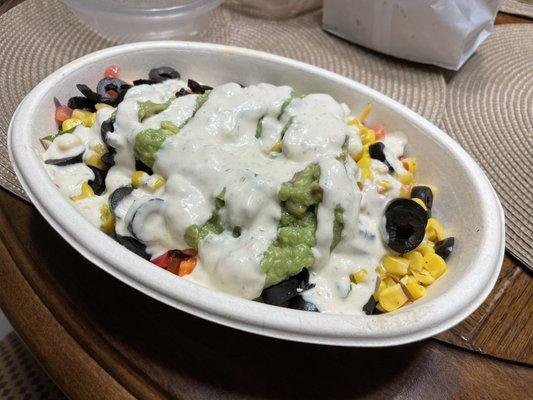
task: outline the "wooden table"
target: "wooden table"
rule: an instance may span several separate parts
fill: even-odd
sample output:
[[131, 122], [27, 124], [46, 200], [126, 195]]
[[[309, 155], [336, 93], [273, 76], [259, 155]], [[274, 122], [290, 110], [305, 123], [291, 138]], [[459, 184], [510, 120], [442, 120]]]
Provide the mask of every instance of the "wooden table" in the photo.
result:
[[[533, 386], [533, 345], [532, 341], [533, 281], [530, 273], [507, 255], [498, 283], [486, 302], [464, 322], [434, 339], [399, 347], [379, 349], [363, 349], [317, 346], [287, 342], [256, 336], [213, 324], [166, 306], [128, 287], [85, 260], [60, 238], [33, 207], [0, 189], [0, 305], [17, 331], [52, 378], [69, 397], [84, 399], [168, 398], [172, 397], [200, 399], [303, 398], [500, 399], [524, 399]], [[497, 21], [505, 23], [530, 21], [500, 14]], [[19, 1], [0, 2], [1, 13]]]

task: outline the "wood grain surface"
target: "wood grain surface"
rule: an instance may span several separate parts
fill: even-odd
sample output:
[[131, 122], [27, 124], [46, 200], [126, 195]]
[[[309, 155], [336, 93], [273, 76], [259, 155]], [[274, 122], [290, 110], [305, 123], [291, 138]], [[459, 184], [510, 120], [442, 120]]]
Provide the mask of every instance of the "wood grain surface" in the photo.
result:
[[[177, 398], [206, 399], [304, 398], [439, 399], [526, 399], [533, 386], [533, 277], [513, 259], [506, 256], [496, 287], [482, 306], [462, 323], [433, 339], [405, 346], [381, 349], [359, 349], [308, 345], [265, 338], [216, 325], [166, 306], [125, 285], [85, 260], [55, 232], [32, 206], [0, 188], [0, 306], [31, 350], [54, 380], [69, 397], [78, 399]], [[523, 18], [499, 14], [497, 23], [531, 22]], [[21, 0], [0, 1], [0, 15]]]
[[501, 361], [430, 340], [399, 347], [379, 349], [359, 349], [308, 345], [266, 338], [223, 327], [191, 316], [160, 303], [123, 284], [85, 260], [58, 236], [33, 207], [22, 202], [4, 191], [0, 191], [0, 255], [4, 261], [0, 268], [0, 305], [26, 342], [66, 394], [74, 398], [125, 398], [129, 396], [152, 399], [174, 397], [191, 399], [316, 398], [376, 398], [475, 399], [480, 398], [505, 399], [520, 398], [533, 384], [533, 374], [529, 367]]

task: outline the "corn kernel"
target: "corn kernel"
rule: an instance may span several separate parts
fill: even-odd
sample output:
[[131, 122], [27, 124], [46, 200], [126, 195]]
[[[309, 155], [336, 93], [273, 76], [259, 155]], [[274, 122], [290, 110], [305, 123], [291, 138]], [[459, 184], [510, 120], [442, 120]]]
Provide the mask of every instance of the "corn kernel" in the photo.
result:
[[427, 211], [427, 207], [423, 200], [422, 200], [418, 198], [413, 198], [412, 200], [418, 204]]
[[444, 235], [445, 235], [443, 226], [442, 225], [437, 219], [433, 218], [429, 218], [427, 223], [426, 230], [427, 235], [429, 240], [433, 241], [434, 242], [444, 239]]
[[383, 281], [386, 285], [388, 287], [394, 286], [397, 282], [390, 276], [388, 276], [384, 278]]
[[352, 159], [356, 162], [360, 160], [363, 155], [363, 151], [358, 152], [360, 153], [354, 153], [350, 154], [350, 157], [352, 157]]
[[348, 118], [346, 121], [347, 124], [353, 126], [362, 126], [362, 125], [361, 121], [354, 117], [350, 117], [352, 118]]
[[100, 229], [104, 232], [109, 235], [113, 235], [115, 226], [115, 218], [108, 204], [103, 204], [100, 209]]
[[406, 282], [404, 282], [404, 285], [408, 292], [411, 297], [415, 300], [425, 296], [426, 292], [426, 291], [425, 287], [419, 284], [416, 279], [410, 276], [406, 276]]
[[142, 171], [135, 171], [132, 175], [131, 179], [132, 185], [134, 188], [138, 188], [142, 186], [144, 180], [148, 178], [149, 176], [146, 172]]
[[424, 256], [431, 253], [434, 253], [434, 249], [433, 246], [431, 246], [430, 242], [426, 242], [428, 243], [423, 243], [418, 246], [415, 250], [422, 254]]
[[409, 264], [408, 271], [412, 273], [414, 271], [420, 271], [424, 268], [425, 264], [424, 259], [421, 253], [417, 251], [412, 251], [403, 255], [403, 257], [407, 258], [409, 260]]
[[165, 183], [165, 179], [162, 177], [157, 175], [153, 175], [150, 179], [147, 186], [150, 190], [154, 191], [162, 187]]
[[384, 281], [380, 280], [379, 284], [373, 296], [376, 301], [379, 301], [379, 297], [383, 290], [387, 289], [387, 285]]
[[395, 275], [402, 276], [407, 274], [410, 261], [406, 258], [395, 256], [384, 256], [381, 262], [383, 266], [387, 272]]
[[425, 286], [431, 285], [434, 281], [435, 280], [431, 274], [427, 270], [423, 269], [422, 271], [413, 271], [413, 277], [420, 283]]
[[400, 284], [395, 285], [387, 288], [380, 293], [379, 299], [379, 303], [385, 311], [392, 311], [398, 309], [408, 301], [408, 299], [403, 290]]
[[356, 162], [357, 162], [361, 159], [363, 155], [363, 151], [361, 151], [357, 153], [350, 154], [351, 158]]
[[367, 168], [363, 168], [362, 170], [361, 168], [361, 181], [370, 180], [371, 180], [372, 176], [371, 170]]
[[367, 275], [367, 271], [364, 269], [360, 269], [354, 273], [350, 275], [350, 280], [354, 283], [360, 283], [364, 282]]
[[105, 103], [96, 103], [95, 105], [95, 109], [98, 110], [105, 108], [113, 108], [113, 107]]
[[86, 126], [88, 127], [92, 127], [96, 121], [96, 112], [92, 113], [88, 117], [86, 121]]
[[446, 271], [447, 267], [446, 263], [443, 258], [438, 255], [433, 253], [424, 256], [425, 266], [426, 270], [436, 279], [438, 278]]
[[95, 195], [93, 190], [86, 181], [83, 184], [82, 182], [80, 194], [70, 196], [71, 201], [77, 201], [85, 199], [91, 197]]
[[391, 185], [389, 181], [385, 180], [379, 180], [377, 183], [378, 188], [380, 193], [384, 193], [390, 190], [391, 189]]
[[376, 140], [375, 133], [373, 130], [369, 129], [365, 129], [363, 133], [361, 135], [361, 139], [363, 144], [368, 145], [375, 143]]
[[96, 119], [96, 113], [94, 113], [87, 111], [79, 109], [74, 109], [72, 113], [72, 118], [75, 118], [81, 120], [84, 126], [89, 127], [91, 127], [94, 123]]
[[363, 156], [357, 163], [358, 166], [362, 169], [366, 168], [370, 168], [372, 164], [372, 159], [369, 157]]
[[100, 143], [96, 143], [93, 147], [92, 145], [92, 150], [98, 154], [101, 155], [105, 154], [107, 152], [105, 147], [104, 144]]
[[79, 125], [83, 125], [83, 121], [77, 118], [69, 118], [64, 121], [63, 122], [61, 126], [63, 132], [71, 129]]
[[359, 121], [363, 122], [365, 121], [372, 110], [373, 108], [372, 103], [367, 103], [365, 107], [360, 115], [357, 119]]
[[412, 183], [414, 178], [412, 173], [408, 171], [407, 171], [400, 173], [396, 174], [397, 179], [403, 184], [405, 185], [410, 184]]
[[270, 150], [270, 153], [278, 153], [282, 151], [282, 141], [278, 139], [275, 144], [274, 144]]
[[415, 157], [409, 157], [402, 160], [402, 163], [405, 169], [413, 174], [416, 172], [417, 166], [417, 161]]
[[378, 302], [376, 305], [376, 309], [377, 309], [381, 312], [383, 312], [381, 313], [387, 312]]
[[382, 279], [386, 276], [387, 272], [385, 268], [381, 265], [379, 265], [375, 270]]
[[410, 196], [411, 190], [411, 185], [402, 185], [400, 189], [400, 197], [407, 198], [411, 197]]
[[88, 157], [85, 161], [85, 164], [92, 166], [101, 170], [105, 170], [108, 168], [106, 164], [102, 162], [101, 156], [98, 154], [94, 153]]

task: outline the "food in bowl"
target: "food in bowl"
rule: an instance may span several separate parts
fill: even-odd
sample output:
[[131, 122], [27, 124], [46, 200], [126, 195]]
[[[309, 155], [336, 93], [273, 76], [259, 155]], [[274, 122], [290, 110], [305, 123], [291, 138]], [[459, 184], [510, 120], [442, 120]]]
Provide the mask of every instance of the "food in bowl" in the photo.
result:
[[182, 81], [179, 73], [171, 67], [153, 68], [146, 78], [127, 83], [119, 79], [120, 67], [111, 65], [94, 91], [84, 84], [76, 85], [83, 96], [74, 96], [63, 106], [57, 100], [55, 116], [60, 130], [41, 139], [44, 147], [43, 161], [53, 182], [85, 218], [130, 250], [170, 272], [200, 284], [239, 296], [302, 310], [349, 314], [391, 312], [426, 295], [426, 287], [446, 271], [446, 260], [454, 248], [454, 237], [446, 238], [441, 223], [431, 216], [434, 190], [428, 185], [413, 185], [417, 159], [403, 156], [407, 138], [399, 131], [386, 132], [382, 125], [364, 125], [372, 106], [368, 104], [356, 118], [347, 107], [325, 94], [298, 94], [288, 86], [224, 84], [213, 88], [192, 80]]

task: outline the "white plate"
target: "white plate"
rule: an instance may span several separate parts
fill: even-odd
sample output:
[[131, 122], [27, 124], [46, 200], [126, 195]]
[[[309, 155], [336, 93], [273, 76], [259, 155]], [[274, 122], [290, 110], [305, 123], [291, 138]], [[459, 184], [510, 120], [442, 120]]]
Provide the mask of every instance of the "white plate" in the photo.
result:
[[[450, 328], [465, 318], [481, 304], [494, 285], [500, 270], [504, 252], [504, 216], [499, 200], [483, 172], [458, 144], [425, 119], [384, 95], [361, 84], [328, 71], [289, 59], [251, 50], [210, 44], [178, 42], [143, 42], [114, 47], [90, 54], [68, 64], [45, 79], [26, 96], [13, 117], [9, 130], [10, 154], [18, 176], [34, 205], [63, 238], [89, 260], [118, 279], [160, 301], [197, 316], [222, 324], [258, 334], [304, 342], [352, 346], [381, 346], [396, 345], [426, 338]], [[192, 78], [211, 85], [234, 81], [246, 84], [265, 82], [281, 85], [288, 84], [301, 93], [324, 92], [347, 104], [357, 114], [369, 100], [375, 105], [369, 121], [383, 123], [387, 129], [400, 129], [409, 136], [408, 153], [417, 157], [419, 164], [417, 182], [432, 184], [438, 187], [433, 213], [444, 223], [448, 234], [456, 237], [456, 248], [449, 260], [449, 271], [430, 286], [426, 297], [392, 313], [375, 316], [348, 316], [303, 312], [261, 304], [202, 287], [174, 275], [136, 256], [91, 225], [60, 194], [49, 178], [39, 157], [42, 150], [38, 138], [55, 130], [53, 97], [65, 101], [76, 93], [75, 83], [84, 83], [94, 87], [106, 66], [113, 63], [120, 64], [124, 71], [122, 77], [127, 80], [145, 77], [151, 68], [163, 65], [173, 66], [186, 78]]]

